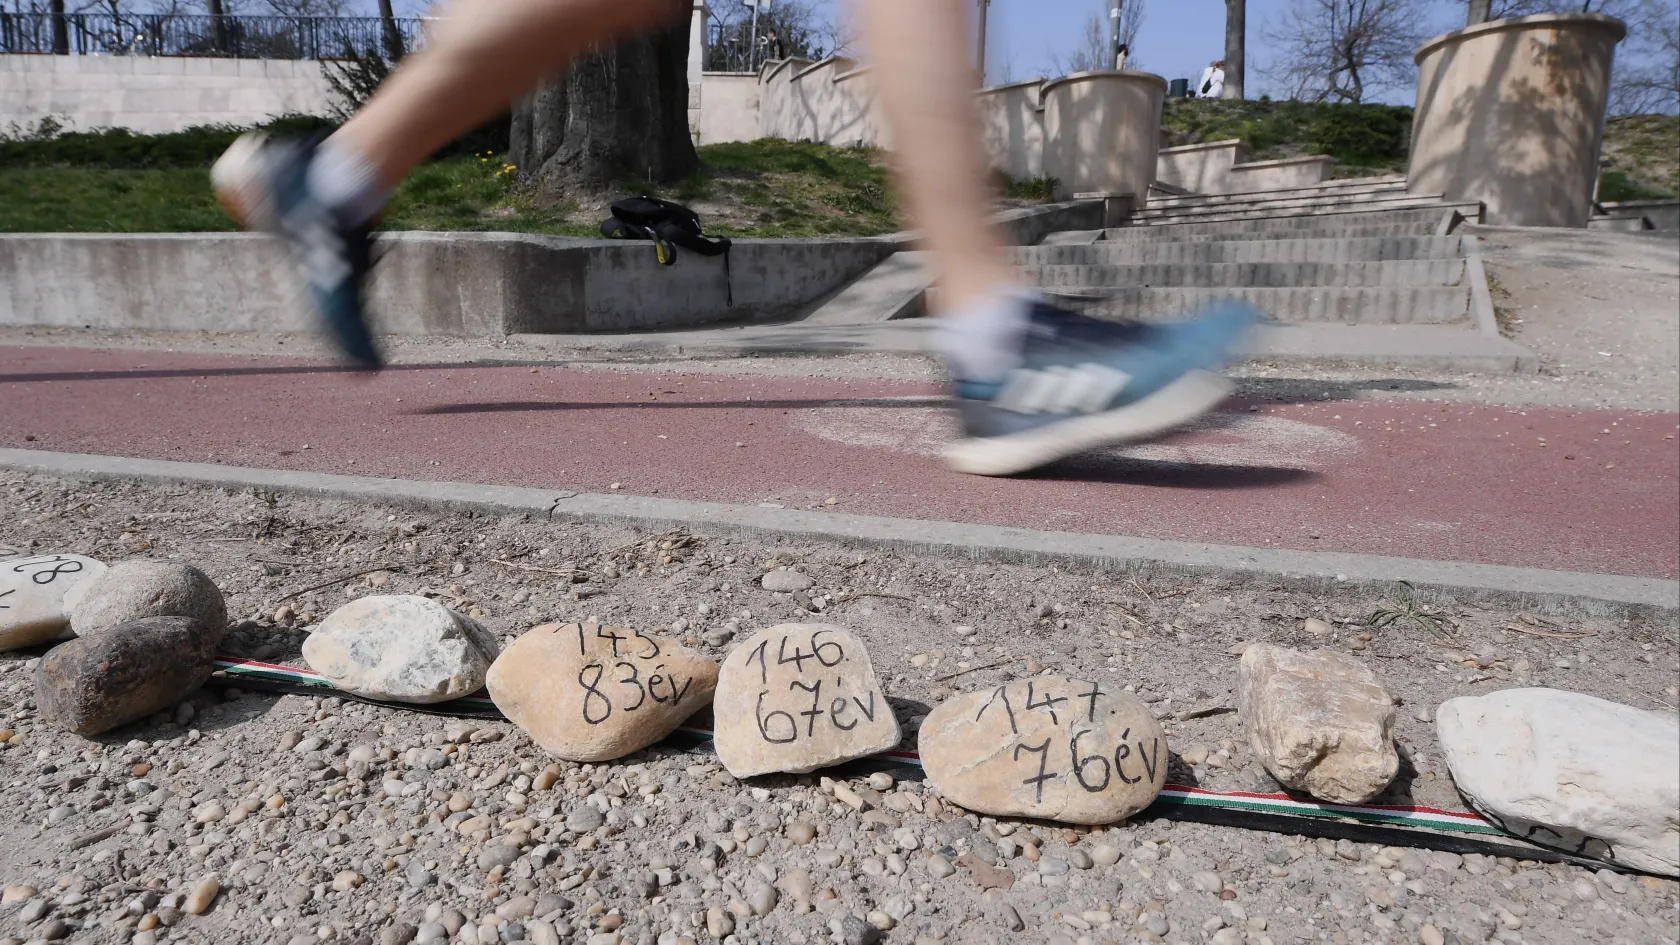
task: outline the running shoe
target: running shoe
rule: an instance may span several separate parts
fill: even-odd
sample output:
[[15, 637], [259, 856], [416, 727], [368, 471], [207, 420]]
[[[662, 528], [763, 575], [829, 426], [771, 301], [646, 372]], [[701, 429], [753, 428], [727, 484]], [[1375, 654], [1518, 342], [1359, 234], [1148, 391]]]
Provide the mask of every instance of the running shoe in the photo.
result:
[[313, 195], [308, 185], [308, 172], [319, 141], [274, 141], [255, 131], [242, 135], [212, 167], [211, 182], [220, 203], [243, 228], [271, 233], [283, 240], [298, 271], [300, 283], [331, 338], [345, 355], [361, 368], [377, 370], [383, 362], [367, 324], [362, 292], [370, 267], [371, 222], [347, 226], [333, 209]]
[[1210, 411], [1229, 394], [1232, 384], [1219, 373], [1233, 347], [1261, 317], [1253, 307], [1235, 301], [1218, 304], [1191, 320], [1174, 323], [1111, 322], [1070, 313], [1043, 302], [1034, 302], [1023, 341], [1022, 364], [997, 384], [953, 379], [953, 395], [965, 437], [946, 449], [947, 462], [960, 472], [993, 476], [1014, 475], [1093, 448], [1154, 438]]

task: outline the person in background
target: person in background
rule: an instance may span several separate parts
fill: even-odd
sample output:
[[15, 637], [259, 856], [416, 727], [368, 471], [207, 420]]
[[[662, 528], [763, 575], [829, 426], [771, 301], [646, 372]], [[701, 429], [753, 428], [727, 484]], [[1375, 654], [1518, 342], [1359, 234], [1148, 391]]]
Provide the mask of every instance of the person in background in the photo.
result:
[[764, 49], [764, 59], [771, 61], [780, 60], [786, 58], [785, 47], [774, 28], [770, 28], [763, 39]]
[[1225, 77], [1224, 69], [1225, 63], [1222, 59], [1213, 62], [1205, 69], [1198, 87], [1198, 96], [1202, 98], [1221, 98]]

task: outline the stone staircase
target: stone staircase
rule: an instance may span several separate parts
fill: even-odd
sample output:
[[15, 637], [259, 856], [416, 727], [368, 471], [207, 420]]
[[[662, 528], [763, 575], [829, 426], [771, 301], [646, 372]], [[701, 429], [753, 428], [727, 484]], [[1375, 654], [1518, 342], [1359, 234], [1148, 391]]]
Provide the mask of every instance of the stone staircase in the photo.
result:
[[1475, 237], [1452, 232], [1459, 222], [1481, 219], [1480, 204], [1447, 202], [1436, 195], [1407, 194], [1404, 178], [1334, 181], [1288, 190], [1249, 194], [1200, 195], [1157, 192], [1121, 226], [1098, 230], [1054, 233], [1038, 244], [1013, 250], [1024, 277], [1059, 301], [1101, 318], [1171, 318], [1221, 299], [1237, 297], [1257, 306], [1269, 318], [1249, 354], [1279, 360], [1340, 360], [1441, 369], [1524, 371], [1538, 369], [1537, 359], [1526, 349], [1498, 335]]

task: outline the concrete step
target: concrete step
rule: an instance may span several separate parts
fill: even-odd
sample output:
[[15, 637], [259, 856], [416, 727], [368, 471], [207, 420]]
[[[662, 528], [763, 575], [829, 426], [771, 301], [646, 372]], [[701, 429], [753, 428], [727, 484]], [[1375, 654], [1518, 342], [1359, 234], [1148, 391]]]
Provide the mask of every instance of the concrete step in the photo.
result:
[[1447, 214], [1455, 210], [1471, 220], [1479, 219], [1482, 211], [1479, 203], [1469, 204], [1443, 204], [1432, 207], [1324, 212], [1268, 218], [1162, 223], [1116, 227], [1104, 230], [1105, 241], [1168, 241], [1210, 236], [1217, 239], [1332, 238], [1432, 235]]
[[[1261, 324], [1242, 346], [1241, 357], [1274, 366], [1350, 364], [1407, 368], [1422, 371], [1486, 372], [1497, 373], [1538, 371], [1539, 359], [1525, 347], [1500, 337], [1482, 334], [1464, 327], [1433, 325], [1349, 325], [1328, 323], [1274, 324]], [[926, 340], [934, 319], [910, 319], [854, 325], [810, 325], [795, 323], [667, 332], [616, 334], [515, 334], [512, 340], [560, 353], [612, 351], [687, 357], [722, 357], [783, 354], [853, 356], [863, 352], [921, 355], [927, 351]]]
[[1505, 338], [1455, 327], [1432, 325], [1403, 325], [1273, 324], [1260, 326], [1243, 346], [1245, 358], [1276, 364], [1351, 364], [1405, 368], [1422, 371], [1501, 373], [1537, 373], [1541, 365], [1538, 356], [1524, 346]]
[[1369, 325], [1470, 323], [1470, 290], [1468, 286], [1320, 287], [1160, 288], [1135, 286], [1122, 288], [1059, 288], [1045, 292], [1049, 298], [1095, 317], [1153, 320], [1185, 315], [1214, 303], [1234, 298], [1249, 302], [1261, 310], [1270, 321], [1282, 323], [1332, 323]]
[[1203, 206], [1212, 204], [1247, 201], [1259, 199], [1342, 198], [1350, 199], [1371, 195], [1385, 195], [1406, 192], [1406, 178], [1355, 179], [1332, 181], [1310, 186], [1262, 191], [1235, 192], [1215, 194], [1182, 194], [1152, 193], [1147, 205], [1148, 210]]
[[1255, 288], [1430, 286], [1457, 285], [1464, 277], [1464, 262], [1460, 259], [1416, 259], [1354, 262], [1299, 262], [1167, 263], [1027, 266], [1019, 269], [1031, 285], [1048, 288], [1158, 287]]
[[854, 324], [914, 317], [923, 314], [923, 294], [933, 280], [926, 253], [918, 251], [902, 251], [891, 255], [822, 304], [804, 320], [810, 324]]
[[1023, 266], [1073, 266], [1167, 264], [1191, 265], [1229, 263], [1339, 263], [1415, 259], [1459, 259], [1462, 251], [1461, 237], [1400, 236], [1396, 237], [1261, 239], [1250, 238], [1213, 241], [1103, 241], [1094, 243], [1021, 247], [1012, 249], [1016, 263]]
[[1373, 212], [1391, 209], [1410, 209], [1436, 206], [1442, 201], [1439, 195], [1406, 194], [1402, 192], [1349, 198], [1331, 197], [1261, 199], [1249, 201], [1230, 201], [1190, 207], [1161, 209], [1150, 207], [1134, 212], [1127, 221], [1135, 225], [1175, 222], [1196, 222], [1288, 216], [1338, 212]]
[[1055, 232], [1047, 234], [1038, 245], [1076, 245], [1089, 244], [1103, 238], [1104, 230], [1076, 230]]

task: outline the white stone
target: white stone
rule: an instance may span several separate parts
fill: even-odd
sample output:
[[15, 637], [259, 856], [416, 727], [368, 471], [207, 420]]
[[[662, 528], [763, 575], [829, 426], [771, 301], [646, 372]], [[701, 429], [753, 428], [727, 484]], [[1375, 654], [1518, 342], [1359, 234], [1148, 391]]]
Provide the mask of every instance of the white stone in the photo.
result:
[[0, 560], [0, 651], [32, 646], [70, 635], [70, 611], [73, 601], [67, 601], [68, 593], [106, 571], [106, 565], [94, 559], [72, 554], [49, 554]]
[[339, 688], [370, 698], [422, 704], [436, 703], [467, 695], [483, 687], [488, 669], [500, 651], [496, 638], [476, 621], [420, 596], [369, 596], [350, 602], [327, 617], [302, 645], [302, 653], [309, 665]]
[[1650, 872], [1680, 877], [1680, 719], [1673, 714], [1638, 709], [1579, 693], [1543, 688], [1522, 688], [1448, 700], [1437, 709], [1437, 730], [1443, 754], [1458, 788], [1479, 811], [1511, 831], [1534, 842]]

